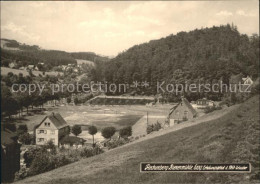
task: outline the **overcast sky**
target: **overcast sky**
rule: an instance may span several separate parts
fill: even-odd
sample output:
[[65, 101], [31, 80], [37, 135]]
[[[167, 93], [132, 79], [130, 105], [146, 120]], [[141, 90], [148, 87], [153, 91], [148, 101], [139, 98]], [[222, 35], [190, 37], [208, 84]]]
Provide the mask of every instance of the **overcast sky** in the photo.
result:
[[259, 5], [258, 0], [253, 1], [196, 1], [186, 2], [174, 1], [166, 1], [162, 2], [158, 1], [135, 1], [131, 2], [123, 1], [114, 2], [96, 1], [85, 2], [81, 1], [75, 2], [71, 1], [63, 2], [52, 2], [48, 1], [40, 2], [27, 1], [13, 2], [5, 2], [1, 1], [1, 38], [5, 38], [14, 39], [22, 43], [35, 44], [45, 49], [52, 49], [70, 51], [90, 51], [105, 55], [114, 56], [136, 44], [139, 44], [154, 39], [158, 39], [162, 37], [182, 31], [186, 31], [208, 27], [215, 25], [221, 25], [234, 22], [240, 32], [250, 35], [253, 33], [259, 34]]

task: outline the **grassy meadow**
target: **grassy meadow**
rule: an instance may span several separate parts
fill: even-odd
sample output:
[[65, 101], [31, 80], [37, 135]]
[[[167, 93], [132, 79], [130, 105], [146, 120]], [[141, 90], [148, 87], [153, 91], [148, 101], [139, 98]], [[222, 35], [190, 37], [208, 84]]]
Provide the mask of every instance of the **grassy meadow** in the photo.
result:
[[[242, 183], [259, 183], [260, 172], [259, 171], [259, 148], [260, 144], [259, 139], [260, 132], [259, 119], [259, 96], [255, 96], [223, 116], [217, 119], [203, 122], [199, 124], [140, 142], [109, 151], [103, 154], [77, 162], [43, 174], [20, 181], [17, 183], [35, 183], [36, 181], [41, 184], [54, 183], [58, 184], [75, 183], [89, 183], [87, 184], [104, 183], [118, 184], [125, 183]], [[252, 173], [140, 173], [140, 162], [164, 162], [187, 163], [252, 163]]]

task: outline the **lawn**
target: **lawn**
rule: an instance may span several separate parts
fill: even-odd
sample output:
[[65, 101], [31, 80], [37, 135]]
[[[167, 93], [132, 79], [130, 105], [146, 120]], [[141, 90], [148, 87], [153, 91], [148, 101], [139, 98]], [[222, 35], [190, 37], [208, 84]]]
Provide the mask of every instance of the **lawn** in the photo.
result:
[[81, 125], [87, 126], [83, 129], [90, 125], [95, 125], [100, 130], [105, 127], [109, 126], [113, 126], [117, 129], [127, 126], [132, 126], [142, 117], [148, 112], [149, 114], [162, 115], [166, 116], [166, 115], [171, 107], [170, 105], [148, 107], [140, 105], [126, 106], [107, 106], [103, 105], [97, 106], [88, 106], [84, 105], [78, 106], [73, 106], [69, 105], [65, 106], [58, 106], [54, 107], [45, 105], [43, 111], [35, 111], [38, 109], [34, 108], [34, 113], [30, 112], [29, 116], [24, 112], [24, 116], [19, 119], [15, 119], [14, 122], [18, 124], [27, 124], [29, 131], [32, 131], [34, 126], [38, 124], [42, 121], [44, 117], [52, 112], [59, 112], [62, 116], [67, 122], [68, 124], [72, 126], [76, 124]]
[[[129, 183], [242, 183], [259, 183], [259, 158], [260, 135], [259, 116], [259, 96], [255, 96], [248, 101], [232, 111], [215, 120], [213, 120], [189, 127], [157, 137], [106, 152], [106, 153], [71, 164], [44, 174], [22, 180], [20, 183], [55, 183], [59, 184], [74, 183], [110, 183], [114, 184]], [[140, 162], [164, 162], [187, 163], [252, 163], [252, 173], [140, 173]]]

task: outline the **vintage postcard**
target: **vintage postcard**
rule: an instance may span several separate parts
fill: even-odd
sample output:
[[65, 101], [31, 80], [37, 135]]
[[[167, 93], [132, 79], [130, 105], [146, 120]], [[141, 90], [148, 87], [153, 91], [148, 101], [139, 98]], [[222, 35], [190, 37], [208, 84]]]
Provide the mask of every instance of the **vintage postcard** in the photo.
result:
[[30, 184], [133, 184], [145, 183], [149, 184], [236, 183], [243, 184], [260, 183], [260, 129], [259, 106], [259, 0], [236, 0], [231, 1], [1, 1], [1, 51], [1, 183]]

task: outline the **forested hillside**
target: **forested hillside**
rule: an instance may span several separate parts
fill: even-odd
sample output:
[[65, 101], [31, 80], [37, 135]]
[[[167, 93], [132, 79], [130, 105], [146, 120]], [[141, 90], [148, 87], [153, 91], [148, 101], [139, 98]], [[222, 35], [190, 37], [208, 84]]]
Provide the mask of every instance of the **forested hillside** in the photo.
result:
[[[198, 29], [188, 32], [180, 32], [176, 35], [170, 35], [164, 38], [157, 40], [153, 40], [148, 43], [137, 45], [120, 54], [109, 62], [103, 63], [96, 68], [95, 80], [104, 80], [117, 83], [131, 83], [134, 81], [145, 81], [150, 82], [153, 86], [158, 81], [162, 81], [178, 83], [184, 83], [185, 81], [194, 82], [206, 82], [213, 83], [221, 79], [224, 83], [228, 83], [230, 76], [238, 74], [249, 75], [254, 79], [258, 77], [259, 59], [259, 35], [248, 36], [239, 33], [236, 27], [228, 24], [224, 26], [200, 29]], [[155, 94], [154, 86], [147, 90]]]
[[100, 56], [92, 52], [75, 52], [71, 53], [63, 51], [55, 50], [45, 50], [36, 45], [31, 46], [26, 44], [22, 44], [14, 40], [5, 39], [1, 39], [2, 44], [1, 45], [1, 63], [8, 62], [17, 61], [19, 66], [36, 65], [39, 63], [45, 63], [47, 69], [51, 69], [53, 66], [57, 66], [71, 64], [76, 64], [76, 60], [74, 59], [83, 59], [95, 62], [100, 62], [107, 61], [110, 59], [104, 56]]
[[45, 63], [48, 67], [46, 68], [50, 69], [54, 66], [72, 64], [76, 64], [76, 61], [70, 54], [63, 51], [45, 50], [22, 50], [16, 51], [1, 49], [1, 59], [2, 61], [6, 60], [13, 61], [19, 61], [22, 67], [23, 66], [32, 65], [36, 65], [39, 63]]

